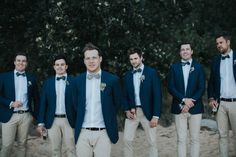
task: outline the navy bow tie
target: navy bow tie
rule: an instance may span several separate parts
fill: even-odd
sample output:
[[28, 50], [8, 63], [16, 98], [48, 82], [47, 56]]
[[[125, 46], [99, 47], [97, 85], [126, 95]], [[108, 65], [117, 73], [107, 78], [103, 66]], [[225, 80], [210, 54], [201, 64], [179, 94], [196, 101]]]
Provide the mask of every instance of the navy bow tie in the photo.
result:
[[186, 61], [188, 62], [181, 62], [182, 67], [183, 66], [188, 65], [190, 65], [190, 62]]
[[100, 74], [88, 74], [87, 76], [88, 80], [91, 80], [93, 78], [99, 79], [101, 77]]
[[62, 77], [57, 77], [56, 79], [57, 81], [61, 80], [65, 80], [67, 78], [64, 76], [60, 76]]
[[25, 77], [27, 75], [24, 73], [16, 72], [16, 76], [19, 77], [17, 76], [21, 76]]
[[221, 56], [221, 60], [225, 60], [226, 58], [230, 58], [230, 56], [228, 55], [224, 56]]
[[141, 70], [143, 69], [139, 68], [137, 69], [132, 71], [133, 74], [137, 73], [138, 71], [138, 73], [143, 71]]

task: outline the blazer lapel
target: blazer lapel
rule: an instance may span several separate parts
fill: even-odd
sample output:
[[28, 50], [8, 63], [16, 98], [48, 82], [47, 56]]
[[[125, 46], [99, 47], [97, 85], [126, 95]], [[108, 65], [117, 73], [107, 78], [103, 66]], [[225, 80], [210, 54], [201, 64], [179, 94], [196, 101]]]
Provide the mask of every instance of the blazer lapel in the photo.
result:
[[[180, 61], [177, 65], [177, 71], [179, 72], [179, 82], [181, 85], [181, 90], [183, 94], [185, 94], [185, 90], [184, 79], [182, 67], [182, 65]], [[178, 81], [178, 78], [176, 78], [177, 79]]]
[[9, 87], [12, 92], [13, 90], [12, 94], [13, 92], [13, 96], [15, 100], [15, 83], [14, 74], [14, 70], [11, 74], [10, 72], [9, 83]]
[[[100, 91], [101, 104], [103, 107], [104, 102], [103, 104], [104, 97], [104, 93], [101, 89]], [[106, 83], [106, 79], [105, 78], [103, 70], [101, 73], [101, 83]]]
[[234, 77], [236, 81], [236, 53], [233, 52], [233, 67]]
[[193, 60], [190, 68], [188, 80], [186, 91], [186, 95], [190, 92], [187, 92], [191, 89], [191, 85], [193, 85], [193, 82], [192, 82], [194, 79], [195, 63], [195, 61]]

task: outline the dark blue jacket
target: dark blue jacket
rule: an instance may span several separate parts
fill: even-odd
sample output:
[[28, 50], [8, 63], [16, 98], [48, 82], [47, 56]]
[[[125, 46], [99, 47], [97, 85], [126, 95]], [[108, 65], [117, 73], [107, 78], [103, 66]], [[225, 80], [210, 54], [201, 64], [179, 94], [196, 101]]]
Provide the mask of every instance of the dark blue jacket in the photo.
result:
[[191, 98], [195, 100], [196, 100], [193, 107], [189, 109], [189, 113], [194, 114], [203, 113], [204, 109], [202, 101], [202, 97], [204, 93], [205, 89], [205, 77], [204, 72], [202, 66], [193, 60], [192, 63], [190, 70], [187, 87], [186, 92], [185, 94], [185, 90], [184, 79], [183, 73], [182, 66], [181, 62], [171, 65], [170, 70], [168, 77], [168, 90], [169, 92], [173, 97], [171, 112], [174, 114], [178, 114], [182, 112], [181, 111], [179, 105], [182, 101], [183, 98]]

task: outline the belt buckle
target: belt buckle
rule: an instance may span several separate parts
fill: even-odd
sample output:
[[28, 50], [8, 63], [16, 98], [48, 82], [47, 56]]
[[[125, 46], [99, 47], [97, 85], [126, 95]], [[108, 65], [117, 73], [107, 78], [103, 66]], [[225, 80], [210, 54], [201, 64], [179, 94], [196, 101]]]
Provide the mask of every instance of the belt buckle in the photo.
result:
[[18, 112], [19, 114], [23, 114], [25, 112], [23, 110], [19, 110]]

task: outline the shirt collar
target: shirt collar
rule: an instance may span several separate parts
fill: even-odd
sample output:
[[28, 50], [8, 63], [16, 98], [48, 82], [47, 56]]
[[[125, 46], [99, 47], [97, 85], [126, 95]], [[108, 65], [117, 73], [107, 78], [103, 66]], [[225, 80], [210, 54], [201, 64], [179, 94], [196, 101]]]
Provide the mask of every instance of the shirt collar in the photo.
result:
[[143, 72], [144, 66], [144, 64], [141, 64], [140, 67], [136, 68], [133, 68], [133, 70], [141, 69]]

